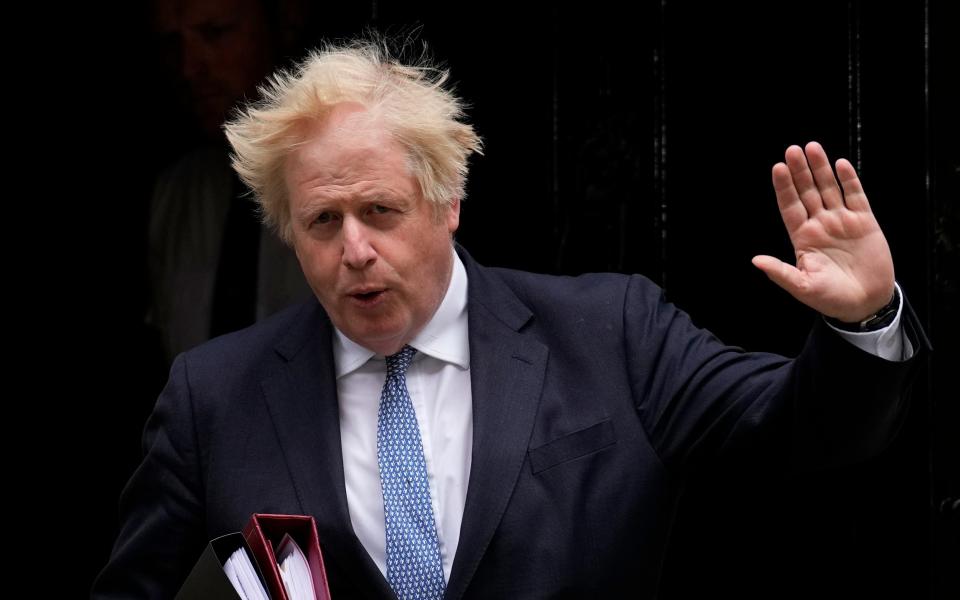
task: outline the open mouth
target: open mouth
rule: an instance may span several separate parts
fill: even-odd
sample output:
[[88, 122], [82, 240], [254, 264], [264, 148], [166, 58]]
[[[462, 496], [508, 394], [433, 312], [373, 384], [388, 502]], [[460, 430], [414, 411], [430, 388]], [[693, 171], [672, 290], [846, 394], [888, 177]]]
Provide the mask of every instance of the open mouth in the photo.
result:
[[362, 305], [370, 305], [374, 304], [380, 300], [384, 294], [386, 290], [370, 290], [372, 291], [361, 292], [350, 294], [350, 297]]

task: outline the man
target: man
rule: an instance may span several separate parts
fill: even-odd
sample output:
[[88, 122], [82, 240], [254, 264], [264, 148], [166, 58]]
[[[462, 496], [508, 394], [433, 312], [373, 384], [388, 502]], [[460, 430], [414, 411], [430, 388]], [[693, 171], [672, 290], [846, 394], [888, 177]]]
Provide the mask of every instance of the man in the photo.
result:
[[256, 92], [256, 84], [272, 71], [283, 51], [278, 29], [282, 21], [279, 8], [261, 0], [164, 0], [151, 3], [151, 18], [165, 79], [175, 92], [183, 114], [189, 116], [197, 143], [162, 170], [153, 186], [149, 211], [148, 256], [150, 299], [146, 320], [158, 334], [166, 369], [178, 354], [218, 335], [247, 326], [311, 295], [291, 250], [258, 222], [247, 190], [230, 167], [229, 150], [221, 126], [237, 101]]
[[726, 347], [662, 298], [661, 291], [641, 276], [599, 275], [563, 278], [481, 267], [451, 239], [457, 229], [468, 156], [481, 148], [455, 97], [443, 89], [444, 74], [396, 63], [374, 44], [359, 43], [312, 54], [296, 73], [276, 75], [263, 98], [226, 126], [238, 173], [256, 193], [267, 221], [292, 245], [316, 298], [253, 327], [222, 337], [178, 357], [145, 432], [145, 458], [121, 499], [122, 528], [111, 559], [95, 585], [94, 597], [168, 597], [176, 591], [209, 538], [241, 528], [252, 512], [303, 513], [316, 518], [333, 597], [404, 598], [588, 597], [655, 597], [663, 552], [686, 471], [715, 459], [751, 456], [815, 466], [856, 460], [882, 449], [900, 425], [904, 387], [924, 338], [896, 290], [889, 250], [850, 162], [838, 160], [839, 187], [821, 146], [791, 147], [772, 173], [777, 198], [798, 259], [796, 268], [764, 255], [753, 260], [769, 277], [834, 323], [818, 322], [802, 355], [793, 360]]

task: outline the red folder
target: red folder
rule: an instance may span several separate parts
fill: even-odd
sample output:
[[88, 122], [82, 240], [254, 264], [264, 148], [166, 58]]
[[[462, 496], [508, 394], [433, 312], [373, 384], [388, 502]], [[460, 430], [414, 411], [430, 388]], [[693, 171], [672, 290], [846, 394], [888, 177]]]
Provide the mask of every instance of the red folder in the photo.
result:
[[262, 514], [254, 513], [244, 530], [243, 536], [257, 561], [267, 584], [268, 590], [273, 600], [289, 600], [283, 585], [274, 550], [279, 544], [285, 534], [289, 534], [304, 552], [310, 567], [316, 600], [331, 600], [315, 522], [312, 516]]

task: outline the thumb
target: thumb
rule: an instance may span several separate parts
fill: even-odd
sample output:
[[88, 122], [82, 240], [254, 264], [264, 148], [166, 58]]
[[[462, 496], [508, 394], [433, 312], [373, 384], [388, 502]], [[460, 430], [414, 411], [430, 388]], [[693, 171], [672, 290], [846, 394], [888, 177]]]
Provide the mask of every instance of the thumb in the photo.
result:
[[804, 287], [803, 282], [803, 274], [793, 266], [786, 263], [774, 257], [765, 255], [754, 256], [751, 263], [765, 273], [772, 281], [796, 298], [802, 301], [802, 295]]

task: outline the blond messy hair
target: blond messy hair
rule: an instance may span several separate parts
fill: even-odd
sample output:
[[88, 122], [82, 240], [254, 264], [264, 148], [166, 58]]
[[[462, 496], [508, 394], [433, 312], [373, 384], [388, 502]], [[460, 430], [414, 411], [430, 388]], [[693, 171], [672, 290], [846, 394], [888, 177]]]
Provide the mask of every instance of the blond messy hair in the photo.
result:
[[390, 134], [408, 150], [411, 173], [417, 180], [424, 198], [433, 205], [436, 218], [442, 218], [443, 208], [464, 197], [468, 158], [473, 152], [482, 153], [482, 142], [471, 125], [461, 122], [464, 117], [463, 101], [445, 87], [450, 72], [432, 65], [424, 53], [412, 64], [403, 64], [388, 52], [386, 41], [362, 39], [314, 50], [291, 71], [279, 70], [259, 90], [260, 98], [240, 109], [223, 127], [233, 150], [232, 164], [241, 179], [250, 187], [260, 205], [263, 220], [288, 244], [292, 244], [292, 226], [287, 190], [283, 176], [285, 160], [291, 151], [304, 142], [312, 126], [323, 121], [336, 105], [347, 103], [359, 103], [382, 123]]

